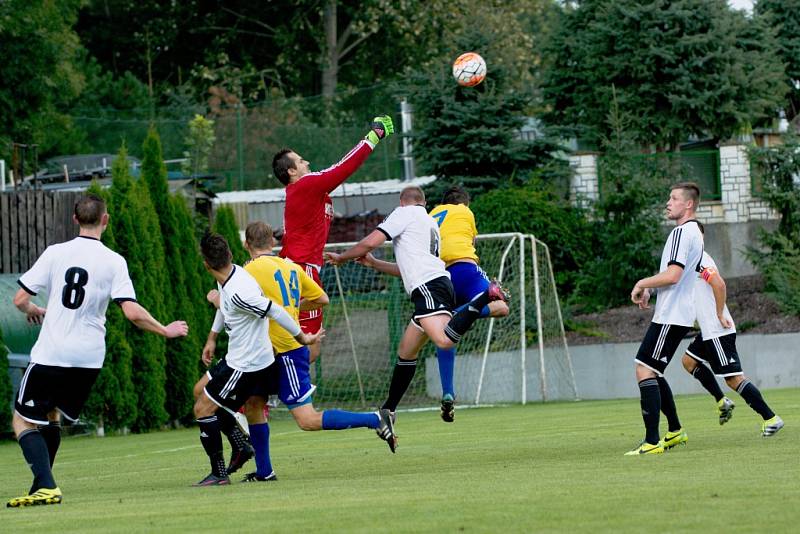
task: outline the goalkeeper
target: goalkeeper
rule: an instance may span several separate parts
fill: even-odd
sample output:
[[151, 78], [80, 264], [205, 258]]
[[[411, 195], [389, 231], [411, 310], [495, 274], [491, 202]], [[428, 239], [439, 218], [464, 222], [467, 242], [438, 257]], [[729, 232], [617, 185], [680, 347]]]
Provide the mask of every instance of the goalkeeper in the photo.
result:
[[[282, 245], [280, 256], [300, 265], [313, 280], [321, 286], [320, 272], [323, 262], [323, 250], [334, 214], [333, 204], [329, 194], [357, 171], [379, 142], [395, 131], [391, 117], [386, 115], [373, 118], [370, 130], [365, 137], [336, 164], [320, 172], [310, 172], [310, 163], [288, 147], [281, 150], [273, 156], [273, 171], [275, 176], [286, 188]], [[307, 333], [317, 332], [322, 326], [322, 309], [301, 311], [299, 319], [302, 330]], [[320, 344], [310, 346], [310, 362], [314, 362], [320, 353]]]
[[[485, 273], [478, 264], [479, 260], [475, 247], [475, 240], [478, 234], [473, 213], [469, 208], [470, 196], [464, 189], [458, 186], [453, 186], [444, 193], [441, 204], [435, 207], [430, 214], [439, 226], [441, 239], [440, 258], [444, 261], [455, 291], [456, 306], [465, 305], [489, 287], [490, 281]], [[441, 417], [446, 422], [453, 422], [455, 402], [454, 381], [455, 348], [445, 349], [437, 347], [437, 357], [443, 394], [441, 404]], [[507, 303], [501, 300], [491, 302], [481, 310], [480, 317], [505, 317], [510, 312]]]

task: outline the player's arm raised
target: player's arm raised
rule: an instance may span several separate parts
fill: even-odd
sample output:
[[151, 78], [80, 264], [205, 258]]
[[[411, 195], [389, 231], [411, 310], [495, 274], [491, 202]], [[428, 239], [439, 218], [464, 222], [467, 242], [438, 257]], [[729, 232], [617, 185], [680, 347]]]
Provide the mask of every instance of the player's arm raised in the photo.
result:
[[165, 326], [158, 321], [142, 306], [137, 301], [127, 300], [120, 303], [121, 308], [126, 318], [133, 323], [140, 329], [158, 334], [168, 338], [182, 337], [188, 335], [188, 326], [186, 322], [181, 320], [175, 321]]
[[372, 122], [370, 130], [362, 142], [349, 152], [336, 164], [322, 171], [307, 175], [303, 180], [304, 187], [311, 187], [317, 190], [324, 191], [329, 193], [339, 186], [359, 168], [370, 154], [379, 141], [393, 134], [394, 128], [392, 120], [389, 115], [375, 117]]

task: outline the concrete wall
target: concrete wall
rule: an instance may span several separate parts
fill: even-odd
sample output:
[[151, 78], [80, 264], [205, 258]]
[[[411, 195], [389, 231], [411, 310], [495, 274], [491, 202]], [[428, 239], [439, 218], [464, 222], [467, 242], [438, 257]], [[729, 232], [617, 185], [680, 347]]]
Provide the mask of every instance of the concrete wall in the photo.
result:
[[[634, 375], [634, 358], [640, 343], [621, 343], [570, 347], [579, 399], [638, 398], [639, 394]], [[800, 387], [800, 333], [764, 335], [743, 335], [738, 337], [737, 345], [745, 373], [760, 389]], [[487, 362], [481, 396], [481, 403], [521, 402], [521, 353], [490, 353]], [[459, 401], [466, 404], [474, 403], [482, 358], [468, 355], [457, 357], [455, 383]], [[666, 375], [675, 394], [701, 393], [705, 391], [681, 366], [680, 358], [691, 340], [687, 339], [681, 343], [675, 357], [667, 370]], [[527, 353], [527, 397], [530, 402], [541, 401], [538, 359], [538, 351], [530, 349]], [[441, 395], [437, 362], [434, 357], [426, 360], [426, 380], [428, 394], [435, 398]], [[549, 395], [555, 398], [570, 398], [569, 389], [562, 387], [551, 391]]]

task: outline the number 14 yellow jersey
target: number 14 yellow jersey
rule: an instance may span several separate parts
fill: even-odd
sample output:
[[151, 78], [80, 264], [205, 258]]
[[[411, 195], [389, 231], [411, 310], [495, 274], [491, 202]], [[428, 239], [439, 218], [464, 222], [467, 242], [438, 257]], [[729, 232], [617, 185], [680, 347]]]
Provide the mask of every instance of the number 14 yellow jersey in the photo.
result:
[[[303, 268], [296, 264], [274, 255], [263, 255], [257, 257], [245, 265], [245, 270], [255, 278], [267, 298], [280, 305], [297, 321], [299, 316], [299, 304], [301, 299], [314, 300], [322, 296], [325, 292], [315, 281], [304, 272]], [[284, 353], [302, 346], [285, 330], [274, 321], [270, 321], [269, 334], [270, 339], [276, 353]]]

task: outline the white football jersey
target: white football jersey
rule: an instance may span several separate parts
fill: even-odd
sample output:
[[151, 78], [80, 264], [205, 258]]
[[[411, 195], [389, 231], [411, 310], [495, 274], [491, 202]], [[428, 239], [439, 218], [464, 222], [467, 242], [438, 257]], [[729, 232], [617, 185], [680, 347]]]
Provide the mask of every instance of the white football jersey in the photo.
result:
[[257, 281], [242, 267], [234, 265], [232, 271], [226, 281], [218, 286], [220, 294], [220, 309], [224, 318], [224, 327], [229, 336], [228, 351], [225, 357], [228, 366], [238, 371], [247, 372], [254, 372], [265, 368], [274, 362], [274, 356], [269, 337], [269, 322], [267, 315], [274, 303], [265, 297]]
[[29, 293], [35, 295], [40, 292], [46, 292], [48, 296], [44, 321], [37, 340], [31, 352], [31, 361], [39, 364], [66, 367], [101, 368], [105, 357], [105, 331], [106, 311], [110, 298], [120, 303], [127, 300], [135, 301], [135, 292], [129, 276], [125, 259], [98, 240], [90, 237], [80, 236], [70, 241], [49, 246], [30, 269], [19, 278], [18, 284]]
[[400, 271], [406, 292], [410, 295], [414, 289], [429, 281], [442, 276], [451, 277], [445, 269], [445, 264], [439, 257], [440, 233], [435, 220], [431, 217], [423, 206], [413, 205], [397, 207], [377, 228], [392, 240], [395, 258]]
[[[707, 282], [698, 274], [695, 283], [695, 305], [697, 317], [697, 321], [700, 327], [703, 340], [707, 340], [716, 338], [736, 332], [735, 325], [730, 328], [724, 328], [717, 317], [716, 308], [716, 302], [711, 285]], [[711, 268], [717, 271], [717, 267], [713, 259], [708, 254], [704, 252], [702, 257], [701, 268]], [[723, 310], [724, 315], [733, 325], [733, 320], [726, 304]]]
[[704, 245], [703, 236], [697, 221], [691, 220], [683, 224], [675, 227], [670, 233], [661, 256], [660, 272], [666, 271], [669, 265], [677, 265], [683, 268], [679, 281], [675, 284], [658, 289], [655, 311], [653, 322], [661, 324], [670, 324], [690, 327], [694, 325], [695, 317], [694, 295], [695, 281], [700, 268]]

